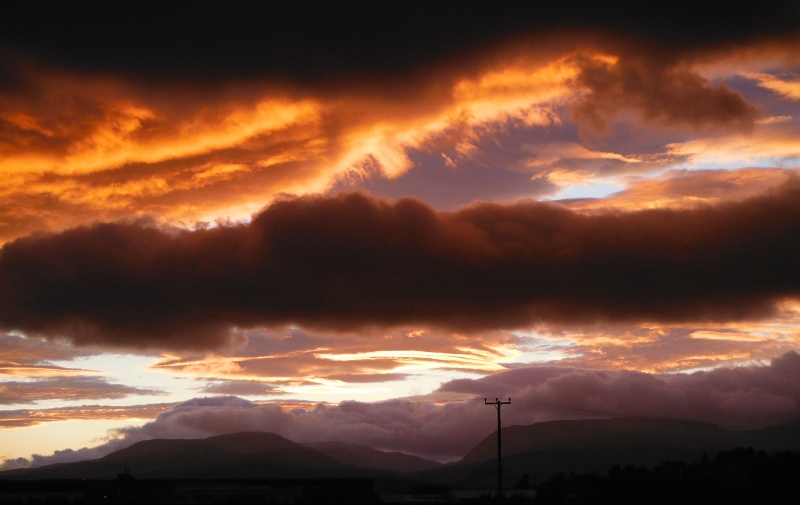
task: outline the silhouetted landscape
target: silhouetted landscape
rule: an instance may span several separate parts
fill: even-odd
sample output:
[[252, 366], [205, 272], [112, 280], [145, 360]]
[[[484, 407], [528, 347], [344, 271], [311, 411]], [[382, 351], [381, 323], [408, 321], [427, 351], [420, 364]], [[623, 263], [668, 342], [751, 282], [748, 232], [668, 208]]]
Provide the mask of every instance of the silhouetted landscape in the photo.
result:
[[[762, 486], [771, 486], [764, 496], [783, 496], [791, 490], [772, 481], [785, 477], [800, 477], [800, 455], [793, 451], [800, 451], [800, 423], [791, 423], [755, 430], [740, 431], [726, 430], [712, 424], [673, 420], [595, 419], [591, 420], [556, 421], [504, 428], [504, 475], [509, 496], [517, 490], [537, 490], [513, 499], [541, 503], [620, 503], [620, 499], [638, 503], [688, 503], [683, 497], [691, 495], [693, 504], [703, 496], [755, 497]], [[486, 499], [496, 491], [496, 434], [492, 434], [468, 452], [460, 461], [447, 465], [402, 453], [382, 451], [361, 445], [337, 442], [295, 443], [273, 433], [249, 432], [190, 440], [157, 439], [139, 442], [99, 459], [2, 472], [3, 486], [26, 481], [25, 486], [54, 486], [53, 482], [125, 480], [158, 495], [156, 481], [178, 490], [207, 481], [230, 490], [302, 488], [312, 481], [318, 490], [320, 481], [346, 493], [356, 481], [355, 494], [362, 493], [367, 480], [370, 494], [387, 499], [454, 500], [460, 489], [472, 500]], [[288, 492], [263, 499], [303, 501], [302, 494]]]

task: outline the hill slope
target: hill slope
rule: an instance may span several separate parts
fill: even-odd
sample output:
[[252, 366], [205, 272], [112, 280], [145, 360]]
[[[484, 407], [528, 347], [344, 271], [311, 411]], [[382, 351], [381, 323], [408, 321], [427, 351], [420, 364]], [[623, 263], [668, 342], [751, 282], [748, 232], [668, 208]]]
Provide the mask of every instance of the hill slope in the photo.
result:
[[[683, 421], [631, 419], [593, 419], [591, 420], [553, 421], [519, 426], [511, 426], [503, 429], [503, 454], [507, 457], [538, 451], [568, 450], [605, 447], [621, 449], [626, 448], [657, 447], [686, 448], [696, 451], [713, 450], [731, 436], [731, 432], [712, 424]], [[462, 458], [461, 463], [476, 463], [497, 459], [496, 432], [482, 441]]]
[[398, 452], [387, 452], [361, 445], [330, 441], [302, 444], [338, 461], [360, 467], [387, 470], [397, 472], [411, 472], [438, 468], [445, 465], [437, 462]]
[[278, 478], [301, 477], [356, 477], [365, 476], [365, 470], [333, 459], [319, 452], [271, 433], [256, 432], [217, 436], [204, 439], [160, 439], [143, 441], [99, 459], [3, 472], [1, 477], [18, 479], [113, 478], [127, 467], [134, 476], [140, 478]]
[[[513, 426], [503, 429], [503, 455], [504, 481], [511, 487], [527, 473], [532, 484], [560, 472], [605, 472], [615, 464], [652, 467], [666, 461], [697, 461], [705, 453], [712, 457], [718, 452], [739, 447], [753, 447], [758, 450], [775, 451], [800, 451], [800, 421], [756, 430], [739, 431], [727, 430], [712, 424], [671, 420], [617, 419], [584, 420], [544, 422], [525, 426]], [[476, 488], [493, 488], [496, 484], [496, 431], [470, 450], [461, 461], [442, 468], [413, 473], [414, 477], [455, 487]]]
[[[452, 487], [493, 488], [496, 482], [496, 433], [489, 436], [470, 451], [459, 463], [444, 465], [400, 453], [387, 453], [355, 444], [324, 442], [301, 445], [274, 434], [258, 432], [218, 436], [200, 440], [148, 440], [110, 454], [101, 459], [2, 472], [0, 478], [23, 479], [113, 478], [126, 467], [138, 478], [278, 478], [305, 477], [376, 477], [376, 486], [400, 490], [415, 483], [428, 482], [444, 484]], [[665, 461], [696, 461], [705, 453], [713, 457], [717, 452], [740, 447], [752, 447], [769, 451], [800, 451], [800, 422], [746, 431], [726, 430], [711, 424], [665, 420], [613, 419], [557, 421], [503, 428], [505, 482], [511, 487], [526, 473], [533, 484], [560, 472], [604, 472], [616, 464], [652, 467]]]

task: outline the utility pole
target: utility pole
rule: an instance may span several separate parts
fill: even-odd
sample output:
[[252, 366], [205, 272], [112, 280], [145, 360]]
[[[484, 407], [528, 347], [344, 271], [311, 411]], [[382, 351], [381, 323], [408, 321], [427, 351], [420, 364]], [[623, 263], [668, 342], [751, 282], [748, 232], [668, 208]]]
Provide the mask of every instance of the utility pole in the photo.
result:
[[502, 471], [501, 426], [501, 409], [502, 405], [511, 404], [511, 397], [506, 401], [502, 401], [496, 397], [494, 402], [490, 402], [488, 398], [485, 398], [485, 404], [495, 406], [497, 411], [497, 448], [498, 476], [498, 499], [503, 497]]

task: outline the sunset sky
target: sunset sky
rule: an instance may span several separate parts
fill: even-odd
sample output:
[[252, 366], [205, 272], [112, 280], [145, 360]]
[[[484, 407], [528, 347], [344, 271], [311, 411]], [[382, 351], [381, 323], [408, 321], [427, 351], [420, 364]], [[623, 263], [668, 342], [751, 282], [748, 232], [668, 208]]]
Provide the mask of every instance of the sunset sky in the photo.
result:
[[530, 402], [503, 408], [507, 425], [581, 417], [575, 409], [714, 422], [728, 428], [752, 428], [800, 419], [800, 93], [800, 9], [796, 2], [764, 2], [723, 11], [680, 2], [649, 10], [536, 6], [537, 1], [467, 9], [460, 2], [398, 3], [386, 12], [367, 3], [291, 2], [291, 6], [197, 5], [193, 2], [96, 8], [15, 2], [0, 8], [0, 462], [4, 469], [91, 458], [154, 436], [195, 438], [240, 431], [273, 431], [298, 442], [340, 440], [452, 462], [493, 431], [494, 410], [473, 398], [508, 396]]

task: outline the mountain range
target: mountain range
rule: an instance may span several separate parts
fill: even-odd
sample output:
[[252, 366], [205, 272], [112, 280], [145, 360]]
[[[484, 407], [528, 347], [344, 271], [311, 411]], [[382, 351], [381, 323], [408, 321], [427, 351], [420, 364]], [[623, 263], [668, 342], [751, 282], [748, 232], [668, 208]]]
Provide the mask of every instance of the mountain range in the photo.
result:
[[[98, 459], [1, 472], [0, 479], [61, 479], [76, 478], [111, 479], [127, 467], [136, 478], [163, 479], [346, 477], [372, 477], [381, 482], [380, 487], [395, 490], [425, 483], [461, 488], [493, 488], [496, 482], [496, 431], [470, 450], [460, 461], [446, 465], [403, 453], [382, 451], [361, 445], [330, 441], [299, 444], [272, 433], [250, 432], [216, 436], [204, 439], [158, 439], [142, 441]], [[717, 452], [738, 447], [749, 447], [769, 451], [800, 451], [800, 421], [749, 431], [727, 430], [712, 424], [672, 420], [618, 419], [593, 419], [589, 420], [555, 421], [502, 428], [504, 477], [509, 488], [528, 474], [527, 481], [534, 484], [559, 472], [604, 472], [614, 465], [654, 466], [666, 460], [694, 461], [706, 454], [713, 457]]]

